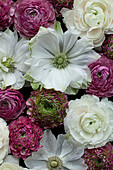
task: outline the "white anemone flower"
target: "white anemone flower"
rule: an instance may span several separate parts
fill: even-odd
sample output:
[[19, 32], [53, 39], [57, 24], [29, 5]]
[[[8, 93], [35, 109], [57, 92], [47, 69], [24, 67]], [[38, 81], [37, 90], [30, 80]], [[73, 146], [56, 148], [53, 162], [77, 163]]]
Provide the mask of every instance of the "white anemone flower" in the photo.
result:
[[46, 89], [50, 89], [53, 88], [53, 89], [68, 93], [69, 94], [75, 94], [77, 89], [84, 88], [88, 87], [87, 86], [87, 82], [91, 81], [90, 69], [89, 71], [88, 65], [94, 62], [101, 57], [101, 56], [94, 51], [93, 50], [93, 45], [92, 41], [84, 37], [84, 38], [79, 39], [79, 35], [75, 34], [73, 28], [69, 30], [67, 30], [64, 34], [59, 23], [55, 23], [54, 29], [41, 27], [39, 32], [36, 36], [32, 38], [30, 43], [31, 55], [31, 59], [25, 62], [26, 64], [30, 66], [30, 68], [25, 76], [25, 78], [30, 80], [33, 79], [35, 83], [39, 83], [43, 84]]
[[12, 86], [15, 89], [19, 89], [23, 86], [25, 81], [23, 78], [23, 74], [25, 74], [29, 67], [24, 64], [24, 61], [29, 58], [30, 54], [29, 47], [28, 43], [29, 41], [22, 38], [19, 42], [18, 39], [18, 37], [16, 33], [17, 32], [13, 32], [9, 29], [4, 32], [0, 32], [0, 88], [4, 89], [5, 88], [8, 86]]
[[28, 157], [25, 161], [26, 166], [29, 168], [33, 168], [35, 170], [41, 170], [39, 169], [46, 170], [86, 170], [87, 168], [88, 167], [84, 164], [84, 160], [80, 157], [84, 154], [84, 148], [77, 143], [77, 144], [74, 144], [73, 142], [66, 138], [66, 136], [62, 134], [58, 135], [57, 140], [55, 137], [51, 132], [49, 129], [45, 131], [44, 134], [43, 138], [41, 140], [41, 145], [43, 145], [43, 147], [39, 149], [39, 151], [33, 153], [32, 156]]

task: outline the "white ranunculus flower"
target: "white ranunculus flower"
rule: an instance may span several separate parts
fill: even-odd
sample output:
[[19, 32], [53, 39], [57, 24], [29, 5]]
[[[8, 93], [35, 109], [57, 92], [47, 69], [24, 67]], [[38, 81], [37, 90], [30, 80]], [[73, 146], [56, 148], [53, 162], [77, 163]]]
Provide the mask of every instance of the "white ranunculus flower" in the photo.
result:
[[105, 38], [104, 34], [113, 34], [113, 1], [111, 0], [74, 0], [74, 7], [72, 10], [66, 9], [62, 9], [62, 13], [64, 17], [64, 21], [69, 29], [73, 25], [75, 29], [81, 36], [85, 36], [90, 39], [93, 40], [95, 47], [97, 47], [101, 46]]
[[[4, 161], [0, 166], [0, 170], [29, 170], [26, 168], [22, 168], [24, 167], [19, 166], [19, 158], [14, 157], [16, 156], [11, 155], [7, 155], [4, 160]], [[32, 170], [33, 170], [33, 169], [32, 168]]]
[[41, 170], [39, 169], [46, 170], [85, 170], [87, 169], [87, 165], [84, 164], [84, 160], [80, 157], [84, 154], [84, 148], [81, 144], [80, 146], [77, 142], [76, 144], [69, 140], [66, 136], [62, 134], [58, 135], [57, 140], [55, 137], [51, 132], [49, 129], [45, 131], [44, 134], [43, 138], [41, 140], [41, 144], [43, 147], [38, 150], [40, 151], [35, 152], [25, 160], [25, 163], [28, 168], [32, 168], [35, 170]]
[[99, 101], [99, 98], [95, 96], [85, 95], [80, 98], [82, 99], [77, 99], [69, 102], [69, 108], [67, 111], [67, 115], [65, 119], [64, 118], [64, 123], [65, 129], [67, 134], [70, 134], [70, 137], [74, 140], [80, 142], [80, 143], [85, 145], [85, 147], [92, 148], [97, 147], [104, 146], [108, 141], [113, 140], [113, 103], [111, 102], [106, 98]]
[[3, 160], [8, 153], [9, 147], [9, 131], [6, 123], [1, 117], [0, 120], [0, 165], [3, 161]]
[[0, 170], [24, 170], [24, 168], [23, 168], [17, 164], [12, 163], [8, 162], [4, 162], [1, 166], [0, 164]]
[[23, 78], [23, 74], [25, 74], [28, 69], [28, 65], [27, 67], [24, 63], [25, 60], [29, 58], [30, 54], [29, 47], [28, 43], [29, 41], [22, 38], [19, 42], [18, 39], [16, 32], [13, 33], [12, 31], [8, 30], [4, 31], [6, 32], [0, 32], [0, 88], [4, 89], [5, 88], [8, 86], [11, 86], [16, 89], [21, 89], [24, 84], [25, 80]]
[[87, 81], [91, 81], [90, 72], [88, 65], [96, 61], [101, 56], [91, 49], [94, 47], [92, 41], [85, 38], [79, 39], [78, 35], [74, 33], [73, 28], [69, 30], [64, 33], [63, 32], [59, 24], [60, 23], [55, 23], [55, 29], [47, 28], [41, 28], [39, 32], [36, 36], [31, 39], [30, 44], [31, 54], [32, 58], [31, 58], [25, 62], [26, 64], [30, 66], [30, 68], [25, 76], [26, 80], [34, 80], [34, 83], [38, 83], [41, 82], [44, 86], [45, 88], [49, 89], [53, 88], [57, 90], [71, 94], [75, 92], [74, 90], [87, 87]]

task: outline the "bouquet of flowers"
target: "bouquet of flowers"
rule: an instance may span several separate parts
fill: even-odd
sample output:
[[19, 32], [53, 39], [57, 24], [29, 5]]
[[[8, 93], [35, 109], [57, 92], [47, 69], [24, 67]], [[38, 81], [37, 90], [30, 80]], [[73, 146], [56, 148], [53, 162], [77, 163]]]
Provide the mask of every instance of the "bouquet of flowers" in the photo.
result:
[[13, 170], [66, 170], [113, 170], [113, 101], [113, 29], [113, 4], [112, 0], [14, 0], [0, 0], [0, 170], [4, 170], [8, 169]]

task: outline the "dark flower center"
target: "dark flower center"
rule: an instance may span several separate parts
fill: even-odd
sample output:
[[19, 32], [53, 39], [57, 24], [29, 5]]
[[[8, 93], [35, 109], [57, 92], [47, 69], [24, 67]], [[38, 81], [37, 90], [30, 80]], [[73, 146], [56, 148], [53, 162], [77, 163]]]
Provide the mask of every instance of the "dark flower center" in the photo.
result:
[[100, 78], [102, 74], [101, 72], [98, 72], [98, 77]]
[[21, 135], [21, 137], [25, 137], [26, 136], [26, 132], [22, 132]]
[[52, 104], [48, 102], [44, 102], [43, 104], [45, 109], [52, 109], [53, 107], [53, 105]]
[[102, 162], [102, 159], [101, 158], [97, 158], [96, 160], [96, 164], [97, 166], [101, 166]]
[[35, 15], [36, 17], [37, 13], [36, 11], [32, 11], [31, 10], [30, 15], [34, 17]]
[[2, 101], [4, 102], [1, 102], [1, 105], [4, 107], [8, 106], [8, 103], [6, 101]]

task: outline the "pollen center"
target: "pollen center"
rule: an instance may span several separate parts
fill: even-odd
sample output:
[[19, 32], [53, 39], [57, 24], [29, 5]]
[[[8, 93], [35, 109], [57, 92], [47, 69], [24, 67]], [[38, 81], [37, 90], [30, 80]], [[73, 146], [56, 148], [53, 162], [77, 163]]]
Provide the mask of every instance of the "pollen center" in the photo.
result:
[[61, 53], [59, 54], [57, 54], [54, 58], [53, 63], [54, 67], [58, 68], [59, 69], [65, 68], [68, 64], [69, 63], [68, 60], [67, 56], [65, 54]]

